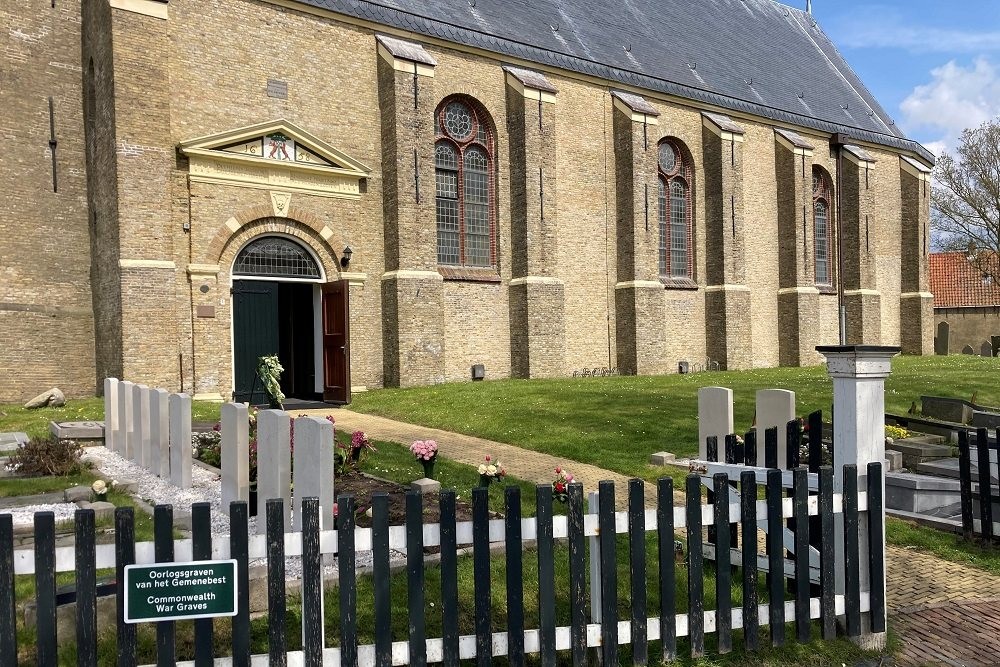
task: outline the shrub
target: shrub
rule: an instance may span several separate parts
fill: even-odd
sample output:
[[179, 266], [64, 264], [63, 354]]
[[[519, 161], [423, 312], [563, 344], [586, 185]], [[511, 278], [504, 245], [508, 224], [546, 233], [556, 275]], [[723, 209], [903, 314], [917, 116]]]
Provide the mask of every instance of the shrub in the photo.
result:
[[76, 441], [68, 440], [57, 440], [51, 437], [34, 438], [21, 445], [9, 458], [8, 467], [24, 475], [64, 476], [78, 474], [83, 469], [80, 459], [82, 452], [82, 448]]
[[909, 438], [910, 434], [906, 429], [897, 426], [889, 425], [884, 426], [886, 438], [891, 438], [892, 440]]

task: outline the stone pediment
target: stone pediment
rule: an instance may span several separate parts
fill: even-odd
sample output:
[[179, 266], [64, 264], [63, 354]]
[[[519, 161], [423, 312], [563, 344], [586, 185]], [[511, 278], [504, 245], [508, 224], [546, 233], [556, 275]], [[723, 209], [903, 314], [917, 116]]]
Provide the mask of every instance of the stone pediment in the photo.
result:
[[190, 181], [213, 183], [272, 190], [276, 189], [324, 196], [357, 199], [361, 193], [361, 182], [369, 176], [371, 168], [286, 120], [280, 119], [181, 142], [179, 149], [190, 160]]

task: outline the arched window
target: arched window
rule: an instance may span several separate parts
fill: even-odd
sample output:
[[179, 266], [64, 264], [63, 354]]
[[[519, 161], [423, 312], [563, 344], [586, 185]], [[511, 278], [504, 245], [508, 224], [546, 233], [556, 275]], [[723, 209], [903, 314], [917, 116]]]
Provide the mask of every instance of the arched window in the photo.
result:
[[691, 194], [692, 166], [680, 144], [672, 139], [665, 139], [658, 145], [658, 162], [659, 184], [658, 192], [659, 246], [658, 264], [660, 276], [667, 279], [691, 279], [693, 275], [692, 230], [692, 205]]
[[438, 263], [444, 265], [478, 267], [493, 267], [496, 261], [495, 229], [493, 203], [494, 160], [493, 156], [494, 140], [489, 119], [478, 105], [464, 98], [452, 98], [443, 102], [436, 112], [435, 121], [436, 136], [435, 155], [437, 246]]
[[814, 165], [813, 172], [813, 193], [815, 282], [819, 285], [830, 286], [832, 281], [830, 242], [831, 236], [831, 210], [832, 188], [828, 177], [820, 167]]
[[308, 251], [296, 242], [282, 237], [265, 236], [252, 241], [241, 250], [236, 259], [233, 269], [233, 275], [290, 278], [315, 279], [322, 278], [316, 262]]

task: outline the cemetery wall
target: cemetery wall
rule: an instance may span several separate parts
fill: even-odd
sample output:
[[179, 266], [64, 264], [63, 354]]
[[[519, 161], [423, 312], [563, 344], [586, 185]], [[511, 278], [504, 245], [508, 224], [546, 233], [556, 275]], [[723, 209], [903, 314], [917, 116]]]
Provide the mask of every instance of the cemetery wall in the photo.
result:
[[[56, 382], [82, 394], [92, 389], [94, 374], [123, 376], [205, 398], [227, 397], [232, 390], [232, 263], [241, 246], [264, 233], [295, 237], [319, 258], [327, 280], [350, 279], [352, 385], [417, 384], [468, 379], [471, 364], [483, 363], [490, 378], [511, 376], [521, 339], [511, 334], [523, 314], [512, 296], [513, 266], [529, 254], [541, 275], [562, 285], [555, 307], [528, 309], [531, 326], [562, 331], [556, 358], [538, 374], [570, 375], [574, 369], [618, 364], [619, 351], [629, 344], [651, 356], [642, 372], [674, 372], [682, 359], [701, 364], [710, 353], [709, 331], [750, 331], [745, 348], [731, 340], [733, 368], [777, 366], [780, 342], [803, 334], [811, 346], [837, 341], [837, 296], [823, 293], [812, 305], [813, 319], [779, 320], [779, 198], [795, 185], [779, 175], [774, 124], [731, 114], [743, 131], [738, 169], [721, 177], [723, 192], [739, 191], [741, 265], [722, 281], [748, 291], [747, 308], [725, 324], [706, 305], [709, 268], [719, 261], [720, 240], [708, 238], [709, 217], [724, 209], [710, 206], [707, 169], [721, 170], [719, 140], [706, 129], [702, 111], [672, 98], [645, 96], [658, 113], [646, 127], [632, 121], [632, 147], [648, 139], [632, 194], [639, 207], [644, 185], [652, 195], [646, 227], [635, 211], [635, 248], [655, 248], [657, 238], [655, 148], [665, 136], [683, 142], [693, 164], [693, 285], [650, 291], [649, 257], [626, 259], [619, 250], [622, 157], [614, 135], [620, 114], [606, 82], [546, 71], [557, 92], [543, 110], [554, 148], [538, 157], [547, 172], [545, 233], [550, 253], [538, 259], [537, 239], [516, 241], [512, 205], [515, 178], [527, 182], [538, 166], [512, 167], [512, 89], [498, 59], [440, 44], [423, 44], [437, 63], [429, 77], [387, 69], [377, 52], [377, 26], [362, 26], [266, 2], [214, 3], [174, 0], [167, 20], [86, 0], [83, 57], [95, 61], [89, 206], [96, 222], [87, 234], [80, 103], [67, 133], [67, 159], [76, 170], [76, 200], [60, 199], [73, 229], [49, 231], [63, 242], [44, 246], [64, 274], [64, 292], [38, 292], [23, 257], [3, 302], [42, 304], [57, 318], [78, 318], [74, 339], [60, 350], [80, 360], [71, 370], [52, 362], [20, 322], [0, 309], [0, 333], [25, 341], [15, 356], [32, 359], [34, 378], [15, 374], [15, 385], [0, 388], [0, 399], [15, 399]], [[438, 277], [434, 257], [434, 182], [431, 110], [451, 94], [469, 95], [485, 108], [495, 129], [497, 269], [490, 281]], [[241, 187], [219, 182], [193, 182], [188, 158], [177, 149], [180, 143], [278, 118], [285, 118], [371, 169], [357, 200], [291, 193], [286, 200], [280, 187]], [[898, 155], [866, 146], [877, 158], [871, 245], [881, 303], [879, 343], [899, 344], [901, 196]], [[807, 167], [822, 165], [836, 185], [837, 167], [826, 136], [798, 130], [814, 148]], [[41, 230], [61, 219], [34, 192], [35, 209], [20, 213]], [[81, 98], [81, 71], [44, 66], [45, 75], [65, 79], [68, 94]], [[645, 292], [624, 308], [617, 305], [616, 285], [646, 281]], [[43, 117], [35, 110], [0, 111], [4, 128], [12, 117], [32, 118], [32, 142], [42, 133]], [[79, 33], [68, 33], [58, 52], [69, 63], [79, 63]], [[622, 340], [619, 319], [630, 313], [645, 321], [630, 334], [644, 340]], [[35, 186], [48, 177], [47, 164], [35, 159], [30, 177]], [[349, 269], [340, 268], [340, 253], [347, 244], [354, 250]], [[547, 134], [525, 126], [524, 141], [539, 143]], [[269, 80], [286, 84], [286, 95], [268, 94]], [[68, 25], [74, 6], [60, 3]], [[3, 370], [14, 367], [14, 357], [0, 360]], [[43, 67], [34, 53], [23, 63]], [[406, 282], [403, 272], [425, 275]], [[130, 6], [161, 6], [140, 0]]]
[[949, 354], [959, 354], [968, 344], [978, 354], [984, 342], [991, 342], [992, 336], [1000, 336], [1000, 306], [987, 307], [941, 308], [934, 308], [935, 326], [942, 321], [947, 321], [949, 325]]

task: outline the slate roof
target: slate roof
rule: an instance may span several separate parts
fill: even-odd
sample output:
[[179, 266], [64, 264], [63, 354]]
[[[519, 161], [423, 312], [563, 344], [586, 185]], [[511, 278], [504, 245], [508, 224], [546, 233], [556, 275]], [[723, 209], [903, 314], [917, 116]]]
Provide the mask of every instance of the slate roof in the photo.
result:
[[968, 261], [964, 252], [931, 253], [929, 266], [930, 272], [930, 289], [934, 296], [934, 308], [945, 308], [991, 306], [1000, 306], [1000, 287], [985, 280], [983, 274]]
[[302, 3], [403, 30], [493, 52], [498, 55], [577, 72], [637, 88], [651, 90], [770, 119], [779, 124], [794, 124], [915, 153], [931, 163], [934, 155], [918, 144], [906, 139], [809, 13], [768, 0], [297, 0]]

